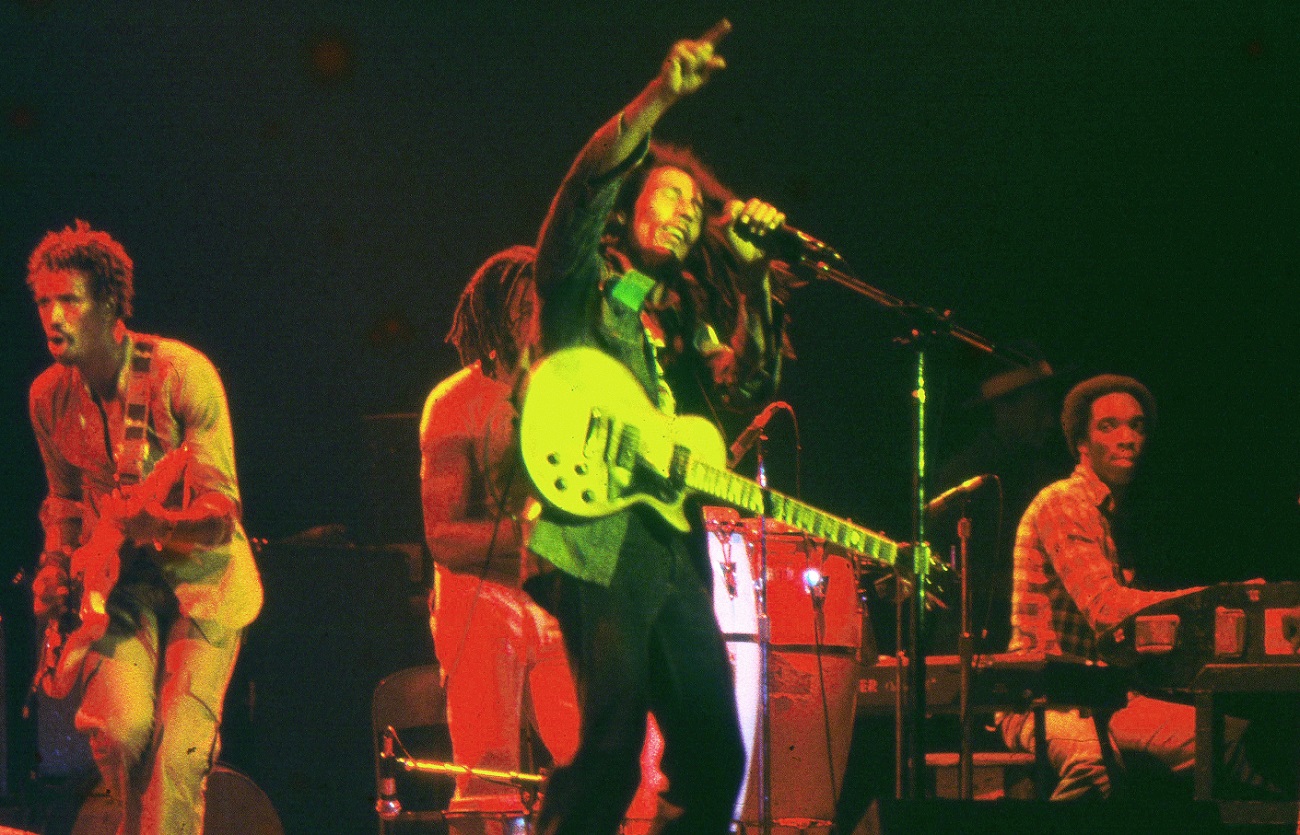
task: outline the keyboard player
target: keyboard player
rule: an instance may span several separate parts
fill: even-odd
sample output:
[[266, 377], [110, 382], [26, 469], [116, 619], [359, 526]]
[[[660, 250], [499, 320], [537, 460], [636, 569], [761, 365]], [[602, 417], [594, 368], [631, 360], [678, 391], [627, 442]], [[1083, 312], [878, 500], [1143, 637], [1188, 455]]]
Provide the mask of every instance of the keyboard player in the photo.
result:
[[[1097, 659], [1097, 636], [1147, 605], [1192, 591], [1149, 591], [1133, 588], [1132, 570], [1121, 568], [1112, 534], [1112, 518], [1137, 470], [1148, 433], [1155, 423], [1157, 406], [1148, 388], [1130, 376], [1102, 375], [1081, 382], [1065, 397], [1061, 420], [1066, 440], [1078, 459], [1071, 475], [1044, 488], [1028, 507], [1019, 525], [1014, 550], [1011, 651]], [[1195, 761], [1195, 716], [1193, 707], [1130, 693], [1126, 704], [1109, 717], [1111, 744], [1118, 755], [1140, 755], [1174, 774], [1191, 774]], [[1045, 724], [1048, 759], [1059, 778], [1051, 799], [1063, 800], [1110, 796], [1111, 786], [1093, 718], [1087, 710], [1047, 710]], [[1000, 729], [1009, 749], [1035, 752], [1034, 715], [1027, 713], [1001, 716]], [[1238, 744], [1246, 723], [1228, 719], [1224, 744], [1235, 774], [1251, 783]]]

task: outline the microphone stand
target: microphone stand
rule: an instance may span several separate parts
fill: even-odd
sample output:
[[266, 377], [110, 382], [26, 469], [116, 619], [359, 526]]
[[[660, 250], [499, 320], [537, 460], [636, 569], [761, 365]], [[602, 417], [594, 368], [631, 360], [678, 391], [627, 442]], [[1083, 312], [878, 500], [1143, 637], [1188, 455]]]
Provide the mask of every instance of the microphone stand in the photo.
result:
[[884, 309], [897, 313], [904, 319], [906, 335], [897, 341], [915, 347], [915, 378], [913, 424], [913, 457], [911, 517], [912, 523], [911, 567], [904, 565], [905, 574], [910, 574], [912, 583], [909, 618], [910, 629], [908, 658], [911, 684], [907, 698], [899, 701], [908, 714], [906, 722], [900, 714], [896, 727], [896, 793], [898, 797], [920, 799], [925, 796], [924, 735], [926, 670], [924, 648], [925, 592], [930, 560], [924, 527], [925, 505], [925, 349], [928, 343], [941, 336], [946, 336], [1015, 365], [1028, 367], [1034, 364], [1033, 358], [1014, 350], [998, 346], [983, 337], [952, 322], [951, 311], [940, 311], [901, 299], [866, 283], [846, 271], [848, 265], [833, 251], [804, 249], [790, 266], [812, 277], [831, 282], [869, 299]]
[[[758, 536], [759, 556], [757, 576], [754, 581], [757, 601], [757, 624], [759, 651], [759, 705], [760, 713], [759, 730], [760, 746], [757, 767], [759, 781], [757, 817], [760, 835], [769, 835], [772, 831], [771, 796], [771, 745], [769, 673], [771, 635], [767, 595], [768, 555], [766, 501], [763, 512], [758, 517]], [[757, 483], [766, 496], [767, 480], [765, 466], [764, 445], [767, 439], [764, 428], [759, 434], [755, 446]]]
[[546, 775], [478, 768], [437, 761], [433, 761], [404, 756], [396, 756], [393, 761], [406, 771], [453, 776], [469, 776], [479, 779], [511, 785], [525, 791], [534, 791], [544, 783]]
[[969, 494], [962, 497], [962, 514], [957, 526], [959, 541], [960, 575], [960, 630], [958, 640], [959, 678], [959, 715], [960, 737], [959, 772], [959, 800], [970, 800], [973, 795], [973, 719], [970, 707], [970, 698], [973, 658], [973, 642], [970, 606], [969, 561], [969, 542], [971, 531], [971, 520], [968, 514]]
[[[446, 762], [420, 759], [406, 752], [394, 728], [390, 726], [383, 732], [380, 755], [381, 789], [375, 808], [382, 820], [393, 820], [402, 813], [402, 805], [396, 793], [396, 772], [399, 767], [406, 772], [451, 776], [466, 776], [515, 787], [518, 791], [525, 810], [531, 815], [546, 775], [540, 774], [479, 768]], [[400, 746], [402, 753], [396, 751]]]

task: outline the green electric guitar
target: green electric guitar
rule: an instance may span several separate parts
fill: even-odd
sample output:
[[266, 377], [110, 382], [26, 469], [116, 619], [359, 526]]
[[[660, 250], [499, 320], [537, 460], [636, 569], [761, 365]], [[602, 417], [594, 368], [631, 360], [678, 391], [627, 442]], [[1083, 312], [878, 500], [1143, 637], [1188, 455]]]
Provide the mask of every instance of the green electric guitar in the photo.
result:
[[577, 517], [592, 518], [609, 515], [638, 502], [653, 508], [666, 522], [684, 533], [691, 527], [682, 504], [692, 493], [756, 514], [761, 514], [836, 545], [880, 565], [893, 566], [900, 547], [884, 535], [823, 512], [727, 471], [725, 442], [713, 424], [698, 416], [668, 416], [658, 410], [630, 372], [619, 362], [594, 348], [577, 347], [561, 350], [543, 359], [532, 371], [521, 412], [520, 439], [523, 462], [542, 499], [560, 510]]

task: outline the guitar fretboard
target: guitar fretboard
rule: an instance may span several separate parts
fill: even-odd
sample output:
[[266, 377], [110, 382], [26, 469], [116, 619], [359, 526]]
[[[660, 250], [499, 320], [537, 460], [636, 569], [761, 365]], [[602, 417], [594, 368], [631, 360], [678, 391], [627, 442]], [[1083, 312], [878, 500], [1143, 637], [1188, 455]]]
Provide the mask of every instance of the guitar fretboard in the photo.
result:
[[882, 564], [892, 566], [897, 558], [898, 545], [883, 535], [821, 511], [779, 493], [764, 489], [755, 482], [728, 471], [697, 461], [691, 461], [686, 474], [686, 486], [713, 499], [752, 513], [764, 515]]

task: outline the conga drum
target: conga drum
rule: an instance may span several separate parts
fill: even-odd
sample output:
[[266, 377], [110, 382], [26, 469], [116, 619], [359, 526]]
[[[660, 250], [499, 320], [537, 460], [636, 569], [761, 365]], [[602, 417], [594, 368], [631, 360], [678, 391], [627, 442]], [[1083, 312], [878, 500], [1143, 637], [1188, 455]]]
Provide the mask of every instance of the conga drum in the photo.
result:
[[[771, 794], [769, 810], [772, 824], [802, 833], [828, 832], [834, 817], [837, 794], [846, 769], [856, 704], [859, 652], [862, 641], [863, 621], [856, 572], [849, 558], [826, 548], [823, 542], [767, 519], [762, 527], [753, 519], [745, 522], [756, 577], [766, 542], [767, 606], [771, 637], [768, 671]], [[749, 832], [758, 821], [758, 788], [756, 774], [749, 781], [741, 821]]]
[[747, 755], [747, 771], [735, 816], [749, 832], [759, 822], [757, 729], [761, 712], [760, 656], [757, 627], [759, 603], [755, 583], [766, 552], [766, 595], [770, 634], [768, 680], [771, 791], [769, 811], [772, 824], [802, 832], [827, 831], [834, 818], [836, 795], [846, 768], [855, 707], [858, 657], [864, 631], [856, 572], [848, 557], [825, 548], [822, 542], [772, 520], [740, 520], [733, 510], [706, 508], [705, 521], [713, 580], [715, 615], [724, 634], [735, 675], [737, 703]]

